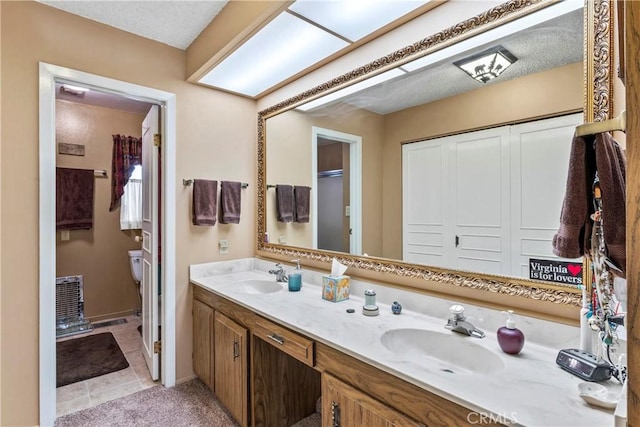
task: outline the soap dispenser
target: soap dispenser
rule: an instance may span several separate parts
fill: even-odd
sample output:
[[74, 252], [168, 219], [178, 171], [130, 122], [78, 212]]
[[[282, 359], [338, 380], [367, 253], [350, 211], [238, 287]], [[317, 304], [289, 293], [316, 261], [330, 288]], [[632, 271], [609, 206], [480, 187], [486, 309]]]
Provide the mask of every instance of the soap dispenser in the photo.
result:
[[302, 283], [302, 271], [300, 263], [300, 259], [292, 260], [292, 262], [296, 262], [296, 268], [288, 274], [288, 290], [293, 292], [300, 291]]
[[513, 319], [513, 311], [511, 310], [501, 312], [508, 315], [506, 326], [500, 327], [497, 332], [497, 337], [499, 345], [504, 352], [510, 354], [517, 354], [523, 349], [525, 338], [523, 332], [515, 327], [515, 322]]

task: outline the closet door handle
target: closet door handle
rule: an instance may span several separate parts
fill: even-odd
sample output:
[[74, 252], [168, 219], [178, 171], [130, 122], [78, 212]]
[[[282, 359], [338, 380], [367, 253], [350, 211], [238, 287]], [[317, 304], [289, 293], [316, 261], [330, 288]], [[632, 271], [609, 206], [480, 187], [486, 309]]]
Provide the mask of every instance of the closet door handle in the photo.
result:
[[459, 245], [459, 237], [457, 234], [455, 237], [455, 247], [458, 247]]

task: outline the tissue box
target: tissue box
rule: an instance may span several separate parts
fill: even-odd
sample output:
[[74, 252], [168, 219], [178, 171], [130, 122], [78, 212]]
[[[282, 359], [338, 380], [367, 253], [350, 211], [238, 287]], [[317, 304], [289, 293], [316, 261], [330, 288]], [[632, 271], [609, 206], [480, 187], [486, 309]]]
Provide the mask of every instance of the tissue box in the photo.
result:
[[350, 280], [349, 276], [344, 276], [333, 277], [326, 275], [323, 278], [322, 298], [329, 301], [337, 302], [349, 299]]

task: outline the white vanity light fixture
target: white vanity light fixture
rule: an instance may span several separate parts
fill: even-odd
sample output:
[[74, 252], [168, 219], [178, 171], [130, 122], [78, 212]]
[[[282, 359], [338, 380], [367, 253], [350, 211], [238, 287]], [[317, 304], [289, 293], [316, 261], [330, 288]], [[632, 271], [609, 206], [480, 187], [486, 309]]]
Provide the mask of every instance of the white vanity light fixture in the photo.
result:
[[401, 68], [395, 68], [359, 82], [321, 97], [296, 107], [297, 110], [303, 111], [307, 111], [320, 106], [345, 97], [349, 95], [400, 76], [407, 73]]
[[197, 82], [213, 87], [254, 98], [272, 87], [408, 14], [423, 7], [433, 0], [347, 0], [333, 1], [297, 0], [248, 40], [200, 78]]
[[490, 49], [452, 63], [471, 77], [481, 83], [486, 83], [502, 74], [510, 65], [517, 61], [517, 58], [502, 46], [499, 45]]
[[347, 46], [349, 43], [289, 13], [282, 13], [201, 78], [199, 82], [208, 85], [252, 97], [257, 95]]
[[290, 6], [289, 10], [351, 41], [357, 41], [390, 23], [432, 1], [410, 0], [396, 0], [392, 1], [386, 0], [345, 0], [328, 2], [313, 0], [298, 0]]

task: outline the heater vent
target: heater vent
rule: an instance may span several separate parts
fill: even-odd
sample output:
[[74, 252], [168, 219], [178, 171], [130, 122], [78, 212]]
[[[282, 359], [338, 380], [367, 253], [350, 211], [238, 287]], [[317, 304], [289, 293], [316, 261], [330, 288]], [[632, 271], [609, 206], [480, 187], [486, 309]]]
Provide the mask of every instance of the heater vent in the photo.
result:
[[56, 335], [60, 337], [93, 330], [90, 322], [84, 319], [83, 282], [83, 276], [80, 275], [76, 276], [70, 276], [60, 277], [56, 279]]

